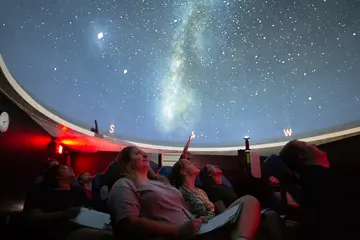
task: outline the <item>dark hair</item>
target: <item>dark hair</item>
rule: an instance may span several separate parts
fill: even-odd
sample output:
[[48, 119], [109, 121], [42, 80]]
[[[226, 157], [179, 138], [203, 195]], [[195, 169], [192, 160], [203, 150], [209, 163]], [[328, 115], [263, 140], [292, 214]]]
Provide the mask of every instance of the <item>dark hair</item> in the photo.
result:
[[279, 154], [279, 156], [285, 164], [290, 170], [294, 171], [298, 170], [298, 169], [302, 163], [301, 162], [305, 159], [313, 157], [312, 154], [307, 147], [302, 146], [297, 139], [288, 142], [281, 150]]
[[216, 184], [216, 183], [212, 176], [210, 176], [209, 169], [207, 165], [205, 165], [200, 172], [199, 177], [202, 184], [204, 188], [205, 189], [210, 187]]
[[180, 159], [173, 165], [171, 173], [170, 180], [171, 183], [174, 187], [179, 188], [183, 185], [184, 181], [184, 179], [181, 173], [182, 167], [183, 167], [182, 163], [182, 159]]

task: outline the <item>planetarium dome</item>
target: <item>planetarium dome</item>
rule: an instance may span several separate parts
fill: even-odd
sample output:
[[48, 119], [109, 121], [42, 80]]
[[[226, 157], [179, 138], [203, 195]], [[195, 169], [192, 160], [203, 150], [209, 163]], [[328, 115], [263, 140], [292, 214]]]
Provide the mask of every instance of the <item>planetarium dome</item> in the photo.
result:
[[5, 1], [0, 9], [0, 52], [6, 66], [16, 82], [29, 96], [46, 109], [80, 128], [90, 129], [95, 118], [98, 122], [100, 133], [111, 137], [149, 146], [181, 147], [193, 130], [197, 138], [191, 145], [197, 149], [231, 149], [243, 145], [243, 135], [251, 136], [252, 143], [264, 146], [275, 146], [293, 138], [305, 138], [312, 141], [334, 138], [359, 132], [360, 118], [360, 3], [356, 1], [282, 1], [222, 1], [206, 0], [174, 1], [108, 1], [102, 2], [90, 0], [86, 3], [49, 0], [45, 2]]

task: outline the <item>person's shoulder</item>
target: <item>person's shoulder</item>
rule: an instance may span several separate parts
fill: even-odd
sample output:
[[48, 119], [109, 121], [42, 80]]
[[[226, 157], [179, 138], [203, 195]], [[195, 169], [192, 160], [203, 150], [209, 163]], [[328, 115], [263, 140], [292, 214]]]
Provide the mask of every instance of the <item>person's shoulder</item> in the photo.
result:
[[210, 192], [217, 191], [218, 191], [222, 189], [222, 185], [214, 184], [212, 185], [211, 185], [206, 188], [206, 192], [212, 191]]
[[114, 188], [125, 188], [136, 189], [136, 185], [135, 185], [134, 181], [131, 180], [127, 178], [120, 178], [120, 179], [116, 181], [113, 187]]
[[198, 192], [202, 193], [200, 194], [205, 194], [206, 196], [206, 192], [203, 190], [199, 188], [196, 188]]
[[234, 189], [233, 188], [228, 186], [224, 184], [221, 184], [217, 186], [214, 186], [214, 188], [221, 190], [221, 191], [234, 192]]

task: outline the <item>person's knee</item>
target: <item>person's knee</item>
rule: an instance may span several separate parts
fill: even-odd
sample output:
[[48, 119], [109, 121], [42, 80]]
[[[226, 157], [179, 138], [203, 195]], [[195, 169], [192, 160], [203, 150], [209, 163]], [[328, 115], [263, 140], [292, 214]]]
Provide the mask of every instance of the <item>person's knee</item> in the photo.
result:
[[264, 218], [273, 220], [277, 220], [281, 218], [280, 217], [278, 213], [272, 210], [267, 210], [267, 211], [263, 213], [264, 217]]
[[245, 205], [250, 205], [257, 208], [260, 208], [260, 202], [254, 197], [250, 195], [246, 195], [242, 197], [241, 196], [242, 203]]
[[261, 228], [262, 230], [266, 230], [267, 233], [269, 233], [272, 239], [287, 239], [287, 236], [285, 223], [277, 212], [270, 210], [268, 210], [262, 214], [261, 223]]

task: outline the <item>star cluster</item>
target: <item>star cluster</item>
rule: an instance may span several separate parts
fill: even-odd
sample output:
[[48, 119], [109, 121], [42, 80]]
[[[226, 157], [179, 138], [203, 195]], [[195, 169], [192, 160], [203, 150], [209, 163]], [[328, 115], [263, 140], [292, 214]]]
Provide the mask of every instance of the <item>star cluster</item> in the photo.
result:
[[107, 133], [111, 124], [115, 126], [115, 134], [120, 138], [173, 145], [182, 144], [191, 131], [195, 131], [197, 138], [194, 144], [205, 146], [234, 145], [241, 144], [243, 135], [249, 135], [255, 143], [284, 139], [284, 129], [291, 129], [294, 136], [310, 136], [338, 126], [344, 127], [360, 119], [360, 0], [306, 0], [302, 1], [278, 0], [257, 1], [253, 0], [198, 0], [178, 1], [122, 0], [35, 1], [5, 0], [0, 9], [0, 52], [13, 75], [30, 94], [48, 108], [75, 123], [89, 128], [96, 118], [103, 133]]

